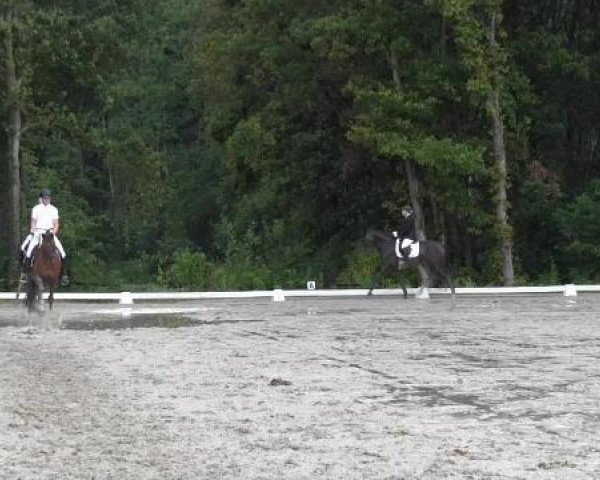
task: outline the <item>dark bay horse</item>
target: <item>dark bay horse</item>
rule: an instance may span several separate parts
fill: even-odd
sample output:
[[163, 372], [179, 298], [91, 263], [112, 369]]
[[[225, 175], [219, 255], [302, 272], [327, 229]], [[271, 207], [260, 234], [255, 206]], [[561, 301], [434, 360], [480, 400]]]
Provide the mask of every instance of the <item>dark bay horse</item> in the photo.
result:
[[[404, 270], [410, 268], [415, 268], [421, 265], [426, 268], [428, 272], [441, 278], [451, 290], [453, 298], [455, 294], [455, 289], [454, 282], [449, 265], [447, 253], [445, 248], [440, 242], [434, 241], [424, 241], [420, 242], [419, 256], [412, 258], [398, 258], [396, 254], [396, 239], [392, 234], [376, 230], [372, 230], [367, 233], [365, 240], [366, 244], [376, 248], [381, 257], [381, 267], [378, 273], [374, 277], [368, 294], [371, 295], [373, 290], [378, 284], [384, 274], [389, 273], [395, 270]], [[403, 283], [402, 287], [405, 299], [407, 296], [407, 292], [406, 287]]]
[[51, 310], [54, 301], [53, 294], [55, 289], [58, 285], [62, 263], [62, 259], [60, 254], [56, 248], [54, 241], [54, 235], [51, 230], [47, 230], [42, 236], [41, 244], [34, 250], [33, 257], [33, 263], [27, 275], [26, 296], [26, 305], [30, 311], [36, 308], [43, 310], [43, 294], [46, 289], [49, 291], [49, 305]]

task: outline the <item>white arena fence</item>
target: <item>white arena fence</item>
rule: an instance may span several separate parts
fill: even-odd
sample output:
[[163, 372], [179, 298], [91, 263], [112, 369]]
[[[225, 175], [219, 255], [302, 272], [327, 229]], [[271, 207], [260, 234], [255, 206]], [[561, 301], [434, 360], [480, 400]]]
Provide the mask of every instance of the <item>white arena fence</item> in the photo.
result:
[[[54, 296], [56, 300], [103, 302], [118, 302], [122, 304], [132, 304], [136, 302], [163, 301], [173, 301], [217, 299], [269, 298], [275, 301], [282, 301], [289, 297], [330, 297], [367, 296], [368, 289], [304, 289], [290, 290], [276, 289], [272, 290], [196, 292], [127, 292], [93, 293], [55, 292]], [[566, 284], [568, 285], [546, 286], [501, 287], [460, 287], [455, 289], [456, 296], [465, 296], [480, 295], [487, 296], [555, 294], [571, 297], [577, 296], [579, 292], [600, 292], [600, 285], [582, 285]], [[427, 289], [413, 288], [407, 288], [408, 295], [421, 299], [430, 298], [430, 294], [434, 296], [451, 296], [450, 288], [431, 288]], [[402, 289], [375, 289], [371, 294], [375, 296], [402, 296]], [[17, 292], [0, 292], [0, 300], [15, 300]], [[20, 299], [24, 298], [24, 292], [20, 292]]]

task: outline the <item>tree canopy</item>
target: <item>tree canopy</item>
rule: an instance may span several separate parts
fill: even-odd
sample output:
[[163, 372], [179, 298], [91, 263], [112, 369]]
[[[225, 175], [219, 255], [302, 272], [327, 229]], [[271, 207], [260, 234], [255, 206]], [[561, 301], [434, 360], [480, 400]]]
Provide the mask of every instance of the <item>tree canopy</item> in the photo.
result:
[[310, 279], [322, 286], [355, 286], [363, 284], [372, 262], [361, 241], [369, 228], [395, 229], [401, 206], [409, 202], [418, 206], [424, 236], [446, 241], [461, 285], [591, 282], [600, 280], [600, 221], [595, 217], [600, 208], [600, 32], [597, 28], [600, 12], [591, 0], [575, 2], [495, 0], [359, 0], [354, 2], [311, 0], [165, 0], [88, 0], [81, 2], [29, 0], [4, 2], [0, 10], [0, 118], [4, 126], [0, 134], [0, 218], [5, 226], [0, 237], [0, 286], [7, 289], [14, 281], [15, 248], [27, 232], [29, 213], [42, 186], [54, 190], [75, 289], [162, 288], [237, 289], [303, 286]]

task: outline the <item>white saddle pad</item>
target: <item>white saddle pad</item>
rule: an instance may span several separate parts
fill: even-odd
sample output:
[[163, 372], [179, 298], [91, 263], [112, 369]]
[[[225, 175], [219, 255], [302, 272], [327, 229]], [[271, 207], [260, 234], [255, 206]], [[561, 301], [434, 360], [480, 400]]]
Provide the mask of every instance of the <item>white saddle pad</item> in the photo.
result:
[[420, 249], [420, 242], [411, 243], [411, 240], [407, 239], [402, 239], [402, 244], [400, 247], [400, 239], [397, 239], [395, 248], [397, 257], [399, 258], [403, 258], [402, 253], [401, 255], [400, 250], [410, 246], [409, 258], [414, 258], [418, 257]]

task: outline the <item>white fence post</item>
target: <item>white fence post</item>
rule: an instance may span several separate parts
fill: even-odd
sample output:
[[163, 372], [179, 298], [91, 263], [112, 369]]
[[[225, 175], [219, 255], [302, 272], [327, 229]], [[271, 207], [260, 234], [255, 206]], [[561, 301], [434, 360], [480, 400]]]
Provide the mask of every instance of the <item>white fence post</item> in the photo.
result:
[[131, 293], [132, 292], [121, 292], [119, 303], [125, 305], [130, 305], [134, 303], [133, 301], [133, 297]]
[[430, 297], [429, 292], [427, 287], [420, 287], [417, 291], [415, 295], [415, 298], [418, 299], [430, 299]]
[[285, 301], [285, 295], [282, 289], [274, 289], [273, 294], [273, 301], [279, 302], [284, 301]]
[[576, 297], [577, 295], [577, 290], [574, 284], [567, 284], [565, 285], [564, 286], [564, 290], [563, 295], [569, 297]]

